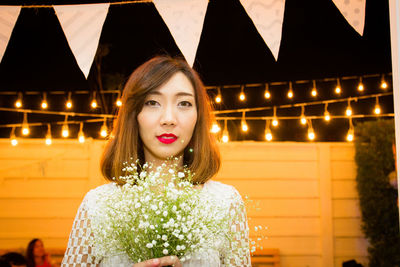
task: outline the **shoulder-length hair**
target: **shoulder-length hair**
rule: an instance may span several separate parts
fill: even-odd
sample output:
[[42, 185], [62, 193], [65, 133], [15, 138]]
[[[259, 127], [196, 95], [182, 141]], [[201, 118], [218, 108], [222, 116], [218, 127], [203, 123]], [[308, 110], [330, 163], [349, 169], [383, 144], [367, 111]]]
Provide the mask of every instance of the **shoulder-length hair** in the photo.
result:
[[139, 128], [137, 117], [143, 107], [146, 96], [151, 92], [157, 89], [164, 84], [175, 74], [180, 72], [184, 74], [191, 83], [194, 89], [197, 112], [197, 120], [191, 140], [184, 151], [183, 160], [185, 166], [194, 174], [193, 183], [204, 183], [216, 174], [220, 167], [220, 154], [214, 137], [210, 131], [212, 119], [211, 107], [203, 84], [198, 75], [184, 60], [165, 56], [157, 56], [146, 62], [135, 70], [130, 76], [123, 90], [122, 105], [118, 113], [111, 136], [106, 145], [101, 160], [101, 170], [105, 178], [114, 182], [114, 176], [117, 183], [123, 183], [118, 179], [123, 174], [122, 170], [124, 162], [133, 162], [138, 159], [142, 165], [144, 161], [143, 143], [139, 135]]

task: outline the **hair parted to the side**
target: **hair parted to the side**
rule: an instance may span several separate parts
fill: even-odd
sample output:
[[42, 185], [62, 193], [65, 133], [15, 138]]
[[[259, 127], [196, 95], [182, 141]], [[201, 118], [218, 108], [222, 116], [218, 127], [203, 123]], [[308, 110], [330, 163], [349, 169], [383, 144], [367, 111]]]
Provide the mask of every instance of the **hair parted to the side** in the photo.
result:
[[192, 138], [184, 152], [183, 161], [186, 166], [194, 173], [194, 183], [204, 183], [215, 175], [218, 171], [220, 167], [220, 156], [216, 141], [210, 130], [212, 119], [211, 107], [203, 84], [198, 75], [184, 60], [165, 56], [157, 56], [146, 62], [137, 68], [130, 76], [124, 88], [122, 98], [122, 105], [118, 113], [111, 136], [106, 145], [101, 160], [101, 169], [105, 178], [112, 181], [115, 176], [117, 183], [120, 183], [118, 177], [122, 175], [123, 162], [133, 162], [138, 159], [143, 165], [144, 161], [143, 144], [139, 135], [139, 128], [137, 117], [143, 107], [146, 96], [152, 91], [155, 90], [164, 84], [175, 74], [179, 72], [183, 73], [189, 80], [194, 88], [197, 111], [197, 119]]

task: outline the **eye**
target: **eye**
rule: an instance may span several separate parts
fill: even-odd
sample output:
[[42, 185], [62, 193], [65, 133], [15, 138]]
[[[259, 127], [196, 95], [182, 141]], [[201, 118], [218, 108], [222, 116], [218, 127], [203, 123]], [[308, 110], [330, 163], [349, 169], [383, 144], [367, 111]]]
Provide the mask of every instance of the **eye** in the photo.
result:
[[157, 101], [153, 100], [149, 100], [145, 102], [144, 105], [149, 106], [158, 106], [159, 104]]
[[187, 101], [182, 101], [178, 103], [178, 106], [185, 107], [189, 107], [193, 106], [191, 102]]

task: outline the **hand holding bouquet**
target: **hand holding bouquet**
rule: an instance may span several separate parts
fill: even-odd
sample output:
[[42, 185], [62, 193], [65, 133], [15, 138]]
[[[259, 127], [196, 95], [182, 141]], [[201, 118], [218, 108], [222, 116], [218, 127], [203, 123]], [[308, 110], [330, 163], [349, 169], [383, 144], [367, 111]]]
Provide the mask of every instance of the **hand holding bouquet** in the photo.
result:
[[176, 255], [183, 261], [189, 259], [197, 252], [210, 249], [217, 249], [222, 240], [229, 240], [233, 238], [230, 229], [230, 223], [235, 218], [230, 218], [231, 214], [213, 199], [203, 193], [200, 187], [192, 184], [192, 173], [184, 168], [179, 168], [177, 163], [161, 165], [154, 170], [152, 166], [146, 163], [138, 172], [137, 163], [126, 164], [123, 170], [127, 175], [118, 178], [123, 185], [114, 184], [110, 192], [105, 192], [98, 198], [97, 208], [91, 222], [92, 240], [91, 240], [97, 259], [112, 254], [126, 253], [133, 262], [139, 262], [168, 255]]

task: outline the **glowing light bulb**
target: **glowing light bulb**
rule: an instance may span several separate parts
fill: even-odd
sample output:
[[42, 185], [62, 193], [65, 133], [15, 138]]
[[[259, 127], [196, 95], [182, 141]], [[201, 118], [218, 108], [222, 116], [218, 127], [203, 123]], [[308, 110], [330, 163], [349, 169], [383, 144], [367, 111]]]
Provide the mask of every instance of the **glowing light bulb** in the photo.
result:
[[271, 141], [273, 138], [271, 130], [269, 126], [270, 125], [270, 121], [268, 119], [266, 122], [265, 134], [265, 138], [267, 141]]
[[324, 112], [324, 117], [325, 121], [330, 121], [331, 117], [329, 112], [327, 111]]
[[121, 99], [117, 99], [116, 104], [116, 106], [121, 107], [122, 106], [122, 102]]
[[62, 137], [67, 138], [69, 135], [69, 129], [68, 124], [64, 123], [62, 127]]
[[66, 107], [67, 109], [71, 109], [72, 107], [72, 101], [70, 100], [69, 99], [66, 103]]
[[97, 101], [96, 100], [92, 100], [91, 105], [92, 108], [97, 108]]
[[317, 96], [318, 92], [317, 94], [316, 82], [317, 81], [313, 80], [313, 87], [311, 93], [311, 94], [313, 97]]
[[11, 131], [10, 137], [11, 141], [11, 145], [14, 146], [16, 146], [18, 143], [18, 141], [15, 135], [15, 127], [13, 127]]
[[348, 134], [347, 132], [346, 140], [350, 142], [352, 142], [354, 139], [354, 131], [353, 129], [349, 129]]
[[29, 126], [27, 119], [27, 113], [24, 113], [24, 116], [22, 126], [22, 135], [26, 136], [29, 135], [30, 131]]
[[215, 98], [215, 102], [217, 103], [221, 103], [222, 100], [220, 95], [217, 95]]
[[227, 120], [225, 120], [224, 123], [224, 127], [222, 135], [222, 142], [227, 143], [229, 140], [229, 134], [227, 126]]
[[381, 82], [380, 88], [381, 87], [383, 89], [387, 89], [388, 87], [388, 85], [384, 77], [384, 75], [382, 75]]
[[41, 104], [41, 108], [43, 109], [47, 109], [48, 108], [48, 104], [46, 100], [43, 100]]
[[108, 131], [106, 123], [106, 118], [105, 118], [102, 126], [100, 131], [100, 135], [104, 138], [107, 137], [108, 133]]
[[266, 99], [270, 99], [271, 98], [271, 94], [269, 90], [269, 85], [267, 82], [265, 85], [265, 89], [264, 96]]
[[243, 132], [247, 132], [248, 130], [248, 126], [246, 122], [242, 122], [241, 127]]
[[29, 135], [30, 131], [31, 130], [27, 127], [23, 127], [25, 128], [22, 128], [22, 133], [24, 136]]
[[22, 107], [22, 102], [19, 98], [15, 103], [15, 107], [20, 108]]
[[306, 117], [302, 116], [300, 120], [301, 124], [304, 125], [308, 122], [307, 121]]
[[52, 144], [52, 140], [51, 137], [46, 137], [45, 143], [47, 144], [45, 145], [51, 145]]
[[311, 95], [315, 97], [316, 95], [317, 97], [317, 91], [314, 87], [311, 92]]
[[46, 139], [45, 141], [46, 145], [51, 145], [52, 143], [51, 128], [49, 124], [48, 125], [48, 130], [46, 135]]
[[273, 126], [276, 127], [278, 126], [279, 122], [277, 118], [273, 118], [272, 123]]
[[243, 101], [245, 100], [245, 96], [244, 92], [241, 92], [239, 96], [239, 98], [242, 102]]
[[311, 127], [308, 131], [308, 139], [310, 140], [314, 140], [315, 138], [315, 134], [312, 128]]
[[80, 129], [78, 135], [78, 139], [80, 143], [84, 143], [85, 141], [85, 136], [83, 132], [83, 124], [81, 121], [80, 125]]
[[359, 82], [357, 88], [357, 89], [359, 92], [363, 92], [364, 90], [364, 86], [362, 81], [362, 77], [359, 78]]
[[214, 133], [218, 133], [220, 130], [220, 128], [217, 122], [214, 122], [211, 128], [211, 132]]
[[376, 106], [375, 107], [374, 112], [377, 116], [378, 115], [381, 113], [381, 109], [379, 105], [378, 105]]
[[292, 90], [288, 91], [288, 95], [287, 93], [288, 98], [291, 98], [289, 99], [293, 98], [294, 95]]
[[335, 93], [337, 94], [341, 94], [342, 88], [341, 90], [340, 80], [341, 79], [337, 78], [337, 84], [335, 89]]
[[351, 116], [352, 114], [352, 110], [349, 106], [346, 110], [346, 116]]
[[16, 138], [12, 138], [11, 141], [11, 145], [13, 146], [17, 146], [18, 144], [18, 140]]

